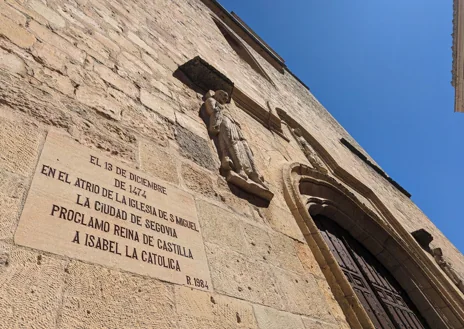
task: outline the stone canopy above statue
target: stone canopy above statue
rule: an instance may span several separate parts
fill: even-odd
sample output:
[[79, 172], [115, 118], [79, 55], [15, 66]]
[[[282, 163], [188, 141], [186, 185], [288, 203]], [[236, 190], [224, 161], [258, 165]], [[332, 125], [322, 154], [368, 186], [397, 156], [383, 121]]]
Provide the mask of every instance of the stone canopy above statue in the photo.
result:
[[266, 107], [259, 104], [238, 87], [226, 76], [217, 69], [203, 59], [198, 56], [179, 66], [179, 71], [183, 73], [190, 81], [193, 84], [204, 94], [210, 90], [223, 90], [228, 93], [229, 98], [228, 102], [233, 99], [238, 107], [248, 113], [256, 120], [264, 126], [278, 135], [288, 141], [288, 137], [283, 132], [281, 119], [271, 110]]
[[210, 90], [224, 90], [228, 95], [228, 102], [231, 98], [234, 90], [234, 83], [228, 78], [214, 67], [198, 56], [179, 67], [179, 70], [185, 74], [191, 81], [194, 84], [201, 89], [204, 93]]

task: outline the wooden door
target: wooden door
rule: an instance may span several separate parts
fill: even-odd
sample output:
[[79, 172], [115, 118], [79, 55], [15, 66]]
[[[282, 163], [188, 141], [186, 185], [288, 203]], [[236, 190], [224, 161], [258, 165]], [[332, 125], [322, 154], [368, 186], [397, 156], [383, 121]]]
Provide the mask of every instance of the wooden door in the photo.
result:
[[359, 243], [345, 230], [333, 221], [323, 216], [315, 216], [314, 220], [328, 246], [357, 295], [360, 301], [368, 314], [376, 329], [427, 329], [429, 328], [425, 323], [404, 291], [393, 277], [379, 261], [364, 247]]

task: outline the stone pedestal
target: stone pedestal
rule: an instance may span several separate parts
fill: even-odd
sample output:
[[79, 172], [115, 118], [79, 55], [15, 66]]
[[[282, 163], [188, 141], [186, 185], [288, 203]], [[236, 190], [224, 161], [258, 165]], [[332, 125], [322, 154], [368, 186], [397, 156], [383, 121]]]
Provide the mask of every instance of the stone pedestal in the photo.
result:
[[228, 171], [226, 178], [227, 182], [228, 182], [239, 187], [247, 192], [255, 195], [268, 201], [271, 201], [274, 195], [270, 190], [259, 184], [249, 179], [246, 180], [242, 177], [233, 171]]

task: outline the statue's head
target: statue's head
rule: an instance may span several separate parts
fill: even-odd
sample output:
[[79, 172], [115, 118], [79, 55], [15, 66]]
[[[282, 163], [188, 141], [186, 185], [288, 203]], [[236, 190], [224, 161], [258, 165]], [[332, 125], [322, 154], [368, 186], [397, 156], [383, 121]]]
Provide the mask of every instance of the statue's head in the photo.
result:
[[223, 90], [219, 90], [215, 92], [214, 98], [221, 104], [226, 104], [229, 99], [229, 96], [227, 92]]
[[433, 257], [434, 256], [442, 257], [443, 255], [442, 249], [440, 248], [436, 248], [432, 250]]
[[303, 136], [302, 135], [302, 133], [300, 129], [298, 128], [294, 129], [293, 130], [294, 134], [299, 137]]

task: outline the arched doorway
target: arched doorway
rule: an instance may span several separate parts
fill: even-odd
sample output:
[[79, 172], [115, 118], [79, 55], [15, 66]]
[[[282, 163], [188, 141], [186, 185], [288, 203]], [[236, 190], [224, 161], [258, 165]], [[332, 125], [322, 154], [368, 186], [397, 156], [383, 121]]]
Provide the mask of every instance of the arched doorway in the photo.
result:
[[394, 278], [380, 262], [364, 247], [358, 242], [344, 229], [330, 219], [322, 215], [313, 216], [314, 221], [331, 252], [334, 256], [376, 329], [404, 328], [417, 329], [429, 329], [406, 293]]
[[[314, 220], [317, 216], [322, 215], [331, 219], [346, 231], [379, 262], [407, 294], [419, 312], [425, 320], [426, 328], [441, 329], [464, 328], [464, 301], [455, 288], [416, 242], [375, 194], [367, 187], [352, 177], [344, 177], [343, 181], [300, 163], [293, 163], [283, 167], [284, 191], [285, 199], [295, 219], [318, 263], [336, 299], [343, 311], [350, 326], [357, 329], [376, 328], [356, 292], [333, 253], [328, 246]], [[349, 190], [348, 186], [354, 190]]]

